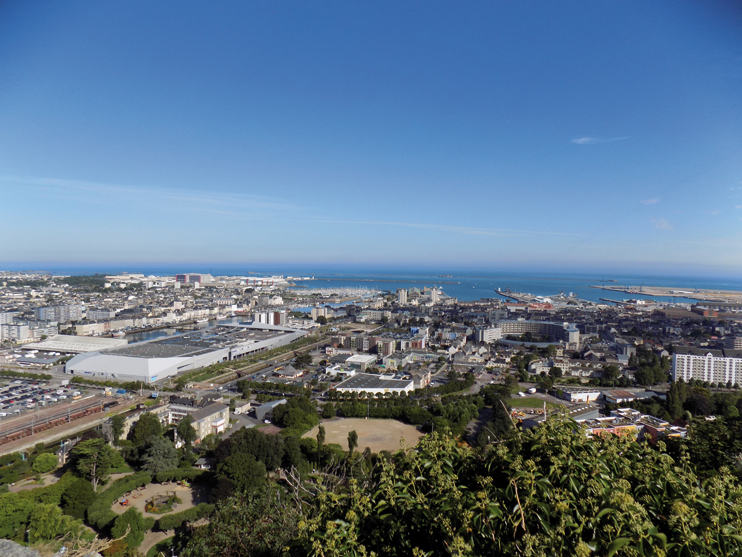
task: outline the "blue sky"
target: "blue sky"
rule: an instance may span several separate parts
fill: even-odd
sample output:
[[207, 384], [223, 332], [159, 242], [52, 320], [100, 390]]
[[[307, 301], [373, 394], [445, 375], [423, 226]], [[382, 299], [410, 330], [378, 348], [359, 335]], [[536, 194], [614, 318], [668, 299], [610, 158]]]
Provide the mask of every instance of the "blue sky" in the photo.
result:
[[739, 275], [742, 271], [742, 14], [739, 2], [553, 1], [505, 2], [7, 2], [0, 4], [0, 211], [4, 238], [0, 242], [0, 267], [71, 263], [106, 264], [232, 263], [557, 270]]

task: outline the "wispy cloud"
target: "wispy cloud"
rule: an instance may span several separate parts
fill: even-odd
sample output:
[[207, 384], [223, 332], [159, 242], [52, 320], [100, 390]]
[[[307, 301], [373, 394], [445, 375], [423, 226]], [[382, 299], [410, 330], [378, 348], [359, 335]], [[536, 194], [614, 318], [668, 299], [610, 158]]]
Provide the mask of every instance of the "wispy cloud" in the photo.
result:
[[674, 230], [673, 224], [663, 218], [656, 218], [651, 220], [652, 224], [658, 229], [667, 230]]
[[640, 203], [645, 205], [649, 205], [658, 203], [660, 199], [656, 198], [649, 198], [651, 199], [646, 199], [641, 201]]
[[358, 220], [340, 221], [334, 220], [332, 221], [316, 221], [319, 222], [330, 222], [342, 224], [374, 225], [379, 226], [393, 226], [424, 229], [437, 230], [446, 232], [484, 236], [496, 236], [500, 237], [517, 235], [522, 234], [543, 235], [556, 236], [577, 236], [577, 234], [565, 232], [539, 231], [514, 229], [499, 229], [461, 226], [423, 223], [416, 223], [389, 221], [366, 221]]
[[185, 209], [224, 215], [241, 215], [247, 211], [264, 210], [287, 210], [299, 208], [274, 198], [264, 196], [226, 192], [215, 189], [203, 190], [134, 186], [51, 178], [34, 178], [0, 177], [0, 184], [16, 185], [33, 188], [57, 197], [82, 196], [86, 202], [120, 206], [122, 202], [134, 202], [140, 207], [157, 205], [168, 208]]
[[742, 205], [736, 205], [735, 208], [738, 209], [742, 209]]
[[721, 211], [719, 210], [709, 210], [711, 211], [706, 211], [707, 214], [712, 215], [717, 215], [721, 213]]
[[630, 138], [628, 136], [609, 138], [604, 138], [590, 137], [586, 137], [576, 138], [571, 140], [571, 143], [579, 145], [588, 145], [592, 144], [613, 142], [625, 140]]

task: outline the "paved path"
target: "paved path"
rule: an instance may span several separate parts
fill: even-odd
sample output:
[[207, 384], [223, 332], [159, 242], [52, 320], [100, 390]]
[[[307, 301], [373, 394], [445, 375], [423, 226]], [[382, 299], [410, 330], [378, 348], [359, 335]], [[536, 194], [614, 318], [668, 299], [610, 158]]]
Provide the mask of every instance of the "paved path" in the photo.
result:
[[33, 480], [26, 480], [11, 486], [9, 486], [9, 492], [17, 492], [21, 491], [34, 489], [51, 485], [59, 481], [60, 478], [52, 473], [53, 474], [47, 474], [42, 476], [43, 484], [38, 484], [33, 482]]
[[155, 532], [150, 530], [146, 534], [144, 539], [138, 550], [142, 554], [140, 555], [146, 556], [147, 552], [158, 543], [170, 537], [174, 536], [175, 532], [174, 530], [170, 530], [165, 532]]
[[[141, 496], [135, 498], [131, 496], [127, 498], [129, 502], [128, 506], [124, 506], [120, 504], [121, 498], [114, 502], [111, 509], [118, 514], [123, 514], [128, 508], [135, 507], [146, 517], [152, 517], [156, 519], [167, 514], [178, 513], [193, 507], [199, 503], [206, 500], [198, 488], [197, 489], [185, 487], [172, 483], [165, 485], [157, 483], [153, 483], [148, 485], [140, 491]], [[147, 512], [144, 510], [147, 501], [153, 497], [161, 494], [163, 495], [167, 492], [174, 492], [183, 501], [169, 513], [160, 514]]]

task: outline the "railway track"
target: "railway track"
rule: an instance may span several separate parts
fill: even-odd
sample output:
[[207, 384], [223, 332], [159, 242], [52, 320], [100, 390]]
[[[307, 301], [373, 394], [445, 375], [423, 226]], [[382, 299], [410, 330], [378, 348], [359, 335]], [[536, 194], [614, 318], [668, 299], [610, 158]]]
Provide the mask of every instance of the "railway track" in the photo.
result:
[[0, 424], [0, 446], [50, 429], [90, 415], [103, 412], [119, 405], [120, 400], [99, 398], [93, 401], [43, 416], [39, 418], [31, 417], [20, 423], [13, 424], [7, 429]]

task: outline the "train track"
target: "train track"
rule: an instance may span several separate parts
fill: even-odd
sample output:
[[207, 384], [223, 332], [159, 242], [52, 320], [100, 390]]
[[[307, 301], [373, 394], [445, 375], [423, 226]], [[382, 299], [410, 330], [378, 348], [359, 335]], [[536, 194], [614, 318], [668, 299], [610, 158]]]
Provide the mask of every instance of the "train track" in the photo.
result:
[[27, 437], [90, 415], [103, 412], [119, 404], [119, 400], [111, 400], [99, 399], [94, 401], [71, 408], [46, 415], [38, 419], [34, 418], [28, 419], [22, 423], [18, 424], [14, 424], [8, 429], [0, 429], [0, 446]]

